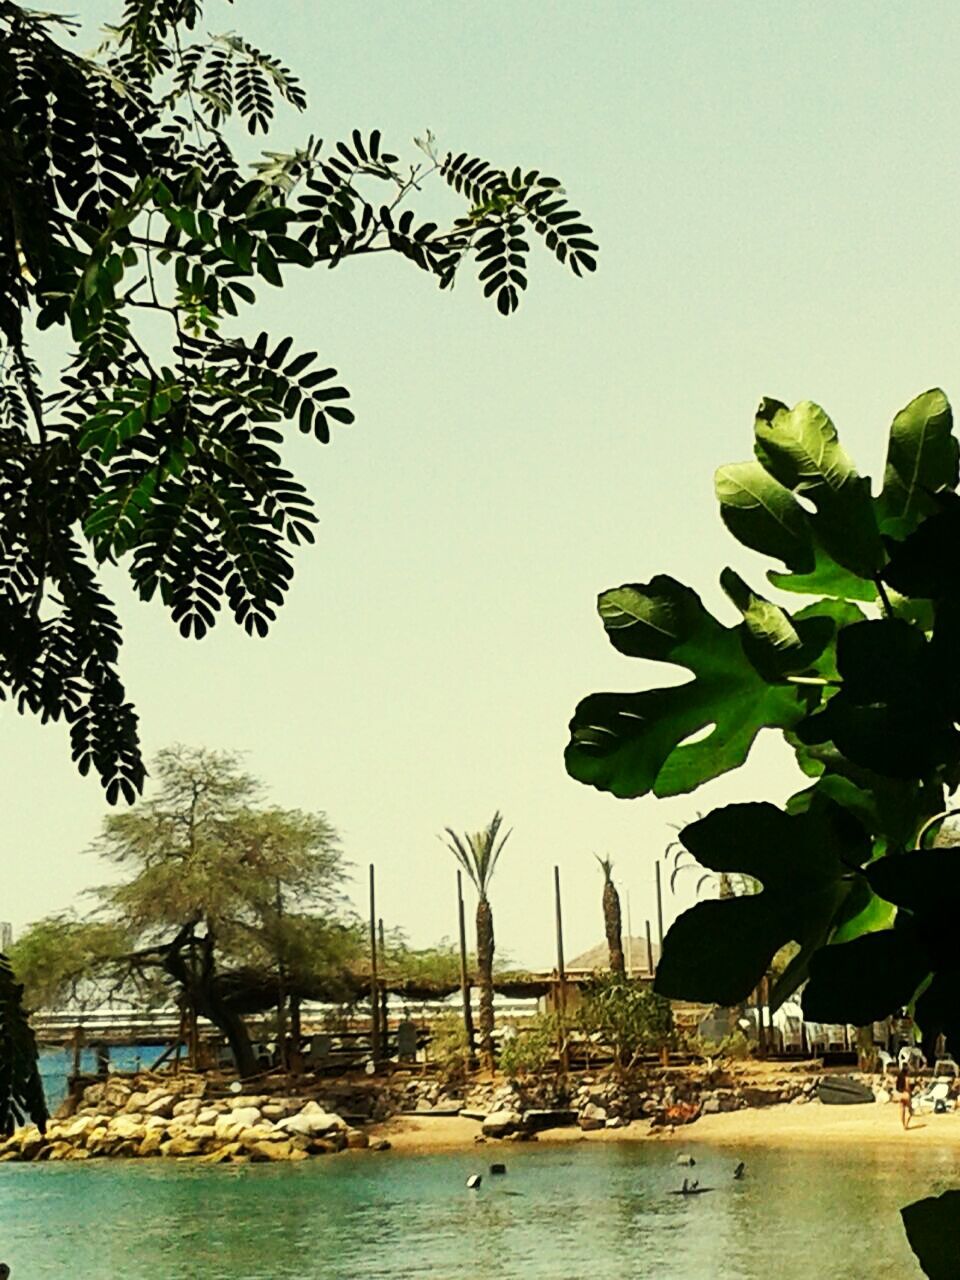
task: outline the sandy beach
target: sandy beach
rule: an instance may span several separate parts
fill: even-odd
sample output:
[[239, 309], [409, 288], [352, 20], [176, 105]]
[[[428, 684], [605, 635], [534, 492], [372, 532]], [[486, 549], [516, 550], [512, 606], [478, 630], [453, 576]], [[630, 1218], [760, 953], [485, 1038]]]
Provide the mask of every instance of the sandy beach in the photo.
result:
[[[538, 1142], [550, 1144], [588, 1142], [632, 1142], [711, 1143], [736, 1146], [755, 1145], [774, 1147], [853, 1145], [902, 1149], [919, 1146], [960, 1150], [960, 1113], [915, 1116], [909, 1131], [903, 1133], [894, 1103], [833, 1106], [812, 1102], [805, 1105], [788, 1105], [754, 1108], [706, 1116], [692, 1124], [671, 1130], [652, 1129], [646, 1121], [633, 1122], [621, 1129], [606, 1129], [583, 1134], [576, 1126], [540, 1133]], [[370, 1128], [371, 1139], [387, 1138], [397, 1151], [424, 1152], [474, 1148], [481, 1123], [461, 1117], [402, 1115]], [[490, 1139], [485, 1144], [490, 1149], [506, 1149], [510, 1143]]]

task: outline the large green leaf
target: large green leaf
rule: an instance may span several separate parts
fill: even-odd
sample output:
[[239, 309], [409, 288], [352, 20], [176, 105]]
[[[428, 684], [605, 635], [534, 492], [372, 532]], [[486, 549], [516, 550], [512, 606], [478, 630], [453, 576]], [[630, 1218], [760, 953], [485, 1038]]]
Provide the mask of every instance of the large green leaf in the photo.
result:
[[953, 434], [952, 411], [944, 392], [937, 387], [918, 396], [896, 415], [891, 427], [883, 490], [877, 501], [878, 522], [883, 533], [896, 538], [903, 538], [915, 528], [922, 518], [936, 510], [932, 494], [943, 487], [954, 489], [958, 482], [958, 441]]
[[950, 701], [945, 699], [934, 652], [923, 633], [899, 618], [860, 622], [842, 629], [838, 636], [836, 658], [842, 686], [822, 709], [797, 727], [796, 736], [807, 745], [832, 742], [849, 760], [881, 775], [907, 779], [928, 772], [944, 759], [955, 759], [960, 751], [960, 736], [954, 728]]
[[28, 1117], [42, 1129], [46, 1126], [47, 1110], [38, 1067], [35, 1038], [22, 1005], [22, 986], [16, 982], [6, 956], [0, 955], [0, 1134], [8, 1135]]
[[[579, 704], [570, 725], [571, 739], [566, 751], [567, 770], [574, 778], [624, 798], [653, 793], [662, 796], [688, 792], [703, 782], [743, 763], [758, 732], [765, 727], [786, 727], [797, 723], [805, 713], [810, 691], [785, 684], [770, 684], [759, 672], [745, 650], [746, 623], [727, 629], [705, 610], [697, 594], [670, 577], [658, 576], [647, 584], [627, 585], [601, 595], [598, 608], [611, 643], [625, 655], [674, 663], [693, 672], [695, 679], [679, 686], [631, 694], [607, 693], [591, 695]], [[819, 619], [795, 627], [805, 659], [825, 633]], [[707, 735], [694, 742], [687, 741], [709, 728]]]
[[882, 564], [883, 552], [872, 504], [869, 479], [860, 476], [839, 443], [836, 428], [824, 410], [811, 402], [801, 402], [792, 410], [776, 401], [763, 400], [755, 422], [756, 454], [761, 463], [782, 485], [815, 505], [815, 514], [810, 516], [811, 529], [819, 542], [836, 562], [860, 576], [870, 576]]
[[738, 804], [719, 809], [684, 829], [679, 839], [703, 867], [718, 872], [740, 872], [762, 883], [759, 894], [701, 903], [681, 915], [668, 932], [656, 978], [655, 989], [666, 996], [729, 1005], [745, 999], [767, 971], [773, 955], [790, 940], [799, 943], [803, 957], [824, 943], [850, 892], [853, 869], [870, 856], [870, 837], [847, 811], [821, 800], [807, 812], [792, 816], [769, 804]]
[[812, 668], [827, 650], [835, 631], [835, 622], [826, 614], [805, 614], [809, 621], [798, 624], [780, 607], [754, 592], [733, 570], [726, 568], [721, 573], [720, 582], [724, 591], [743, 616], [744, 624], [741, 640], [745, 654], [760, 674], [771, 683]]
[[720, 514], [726, 526], [741, 543], [757, 551], [777, 557], [797, 574], [810, 573], [814, 567], [814, 554], [812, 537], [805, 512], [792, 493], [769, 474], [759, 462], [750, 461], [722, 466], [716, 473], [715, 488], [720, 505]]
[[930, 1280], [957, 1280], [960, 1255], [960, 1190], [949, 1190], [936, 1197], [931, 1196], [910, 1204], [900, 1211], [909, 1243], [925, 1275]]
[[913, 930], [888, 929], [866, 933], [852, 940], [823, 948], [812, 957], [809, 980], [802, 997], [804, 1014], [810, 1020], [828, 1023], [849, 1023], [862, 1026], [884, 1018], [910, 1003], [918, 987], [930, 972], [930, 962], [925, 953], [917, 947], [917, 939]]

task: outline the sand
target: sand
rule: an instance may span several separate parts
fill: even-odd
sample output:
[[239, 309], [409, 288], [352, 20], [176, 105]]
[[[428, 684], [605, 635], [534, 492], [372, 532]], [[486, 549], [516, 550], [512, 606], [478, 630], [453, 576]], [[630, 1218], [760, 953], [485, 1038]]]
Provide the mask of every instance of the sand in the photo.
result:
[[[915, 1117], [907, 1133], [901, 1130], [898, 1108], [893, 1102], [829, 1107], [815, 1101], [803, 1105], [789, 1104], [705, 1116], [692, 1124], [667, 1131], [652, 1129], [647, 1122], [635, 1122], [623, 1128], [583, 1133], [575, 1127], [547, 1131], [539, 1136], [539, 1143], [624, 1142], [714, 1143], [720, 1145], [761, 1145], [783, 1149], [795, 1146], [831, 1147], [842, 1145], [899, 1148], [921, 1146], [960, 1151], [960, 1112], [942, 1115], [928, 1114]], [[416, 1152], [473, 1149], [482, 1130], [479, 1122], [459, 1117], [400, 1115], [369, 1129], [371, 1139], [387, 1138], [397, 1151]], [[488, 1148], [504, 1149], [509, 1143], [487, 1140]]]

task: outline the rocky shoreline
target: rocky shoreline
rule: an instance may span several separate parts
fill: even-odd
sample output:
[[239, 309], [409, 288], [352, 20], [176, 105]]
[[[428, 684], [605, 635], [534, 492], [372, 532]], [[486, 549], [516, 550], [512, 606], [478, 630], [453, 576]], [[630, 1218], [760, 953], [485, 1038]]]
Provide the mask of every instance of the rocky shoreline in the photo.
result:
[[398, 1074], [390, 1077], [349, 1081], [305, 1081], [295, 1093], [243, 1092], [207, 1077], [193, 1074], [117, 1076], [87, 1084], [64, 1103], [43, 1133], [29, 1125], [0, 1144], [0, 1161], [71, 1160], [98, 1158], [189, 1158], [208, 1163], [291, 1162], [348, 1150], [384, 1151], [391, 1146], [387, 1139], [371, 1140], [369, 1127], [395, 1116], [461, 1115], [479, 1122], [478, 1139], [535, 1140], [539, 1132], [562, 1125], [578, 1126], [582, 1132], [623, 1127], [643, 1119], [655, 1130], [694, 1122], [702, 1115], [811, 1100], [821, 1077], [800, 1064], [761, 1072], [725, 1067], [652, 1068], [617, 1077], [595, 1074], [522, 1081], [494, 1081], [454, 1087], [429, 1076]]

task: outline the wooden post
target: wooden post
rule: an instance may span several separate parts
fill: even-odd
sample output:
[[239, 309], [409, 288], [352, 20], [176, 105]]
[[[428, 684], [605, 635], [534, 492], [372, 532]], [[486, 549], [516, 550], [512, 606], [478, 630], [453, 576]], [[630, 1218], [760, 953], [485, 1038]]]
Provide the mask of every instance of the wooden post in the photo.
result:
[[375, 894], [375, 865], [371, 863], [369, 867], [369, 905], [370, 913], [369, 928], [370, 950], [370, 1007], [371, 1029], [371, 1055], [375, 1064], [380, 1060], [378, 980], [378, 969]]
[[289, 1067], [287, 1037], [286, 1004], [286, 982], [284, 961], [283, 922], [283, 906], [280, 877], [276, 877], [275, 906], [277, 925], [277, 1063], [282, 1070], [287, 1071]]
[[648, 918], [645, 922], [646, 932], [647, 965], [649, 974], [653, 976], [655, 971], [654, 967], [652, 947], [651, 923]]
[[76, 1078], [80, 1075], [81, 1063], [81, 1057], [83, 1042], [83, 1031], [82, 1026], [78, 1024], [74, 1030], [72, 1042], [73, 1051], [72, 1072], [72, 1078]]
[[565, 1073], [568, 1069], [568, 1056], [565, 1029], [566, 995], [566, 982], [563, 940], [561, 897], [559, 867], [554, 865], [555, 907], [557, 954], [558, 992], [559, 1055], [561, 1071]]
[[663, 914], [662, 897], [661, 874], [659, 860], [655, 864], [655, 878], [658, 934], [659, 954], [662, 956], [664, 934], [663, 931]]
[[[384, 1057], [389, 1057], [388, 993], [386, 987], [386, 980], [384, 975], [380, 989], [380, 1036], [381, 1050]], [[382, 974], [386, 974], [385, 932], [383, 918], [378, 918], [378, 934], [380, 970]]]
[[460, 972], [463, 1021], [467, 1043], [469, 1066], [475, 1070], [476, 1062], [475, 1032], [473, 1023], [471, 987], [468, 970], [464, 904], [462, 886], [462, 872], [458, 869], [456, 873], [457, 886], [458, 920], [460, 952]]

